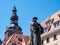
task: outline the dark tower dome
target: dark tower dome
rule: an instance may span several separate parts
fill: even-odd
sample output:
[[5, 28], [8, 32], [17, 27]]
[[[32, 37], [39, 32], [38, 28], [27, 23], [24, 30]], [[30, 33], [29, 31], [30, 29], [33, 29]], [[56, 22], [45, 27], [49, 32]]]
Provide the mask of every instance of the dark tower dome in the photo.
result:
[[12, 11], [12, 15], [10, 19], [11, 21], [11, 23], [8, 29], [19, 29], [19, 31], [22, 31], [21, 27], [18, 25], [18, 19], [16, 7], [14, 6]]

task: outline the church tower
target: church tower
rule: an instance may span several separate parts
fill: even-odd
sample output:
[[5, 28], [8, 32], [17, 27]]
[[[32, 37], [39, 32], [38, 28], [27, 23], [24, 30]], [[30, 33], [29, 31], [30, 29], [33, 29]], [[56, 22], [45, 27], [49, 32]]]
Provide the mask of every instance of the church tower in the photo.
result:
[[5, 38], [7, 38], [14, 34], [23, 34], [22, 31], [21, 27], [18, 25], [18, 19], [16, 7], [13, 7], [12, 14], [11, 18], [10, 19], [11, 23], [10, 21], [10, 27], [9, 25], [6, 29], [5, 35]]

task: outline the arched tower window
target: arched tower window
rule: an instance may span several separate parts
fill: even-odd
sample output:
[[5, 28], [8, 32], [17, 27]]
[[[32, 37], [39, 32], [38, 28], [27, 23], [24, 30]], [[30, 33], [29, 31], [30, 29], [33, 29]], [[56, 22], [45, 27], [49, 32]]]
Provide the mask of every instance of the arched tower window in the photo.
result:
[[16, 45], [14, 41], [13, 42], [12, 40], [11, 45]]
[[22, 42], [22, 38], [19, 36], [17, 36], [18, 41]]

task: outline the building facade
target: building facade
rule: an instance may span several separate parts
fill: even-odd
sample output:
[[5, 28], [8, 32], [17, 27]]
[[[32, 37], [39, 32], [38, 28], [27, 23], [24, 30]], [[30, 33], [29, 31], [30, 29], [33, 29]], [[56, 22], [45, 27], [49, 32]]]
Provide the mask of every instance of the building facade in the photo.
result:
[[22, 31], [22, 29], [18, 24], [18, 19], [16, 7], [14, 7], [12, 11], [12, 15], [10, 19], [11, 23], [10, 21], [10, 26], [7, 26], [5, 34], [5, 38], [2, 44], [3, 45], [27, 45], [27, 44], [29, 40], [29, 36], [24, 35]]
[[57, 12], [51, 16], [49, 17], [40, 24], [42, 25], [44, 29], [44, 33], [41, 35], [42, 41], [42, 45], [60, 45], [60, 11]]

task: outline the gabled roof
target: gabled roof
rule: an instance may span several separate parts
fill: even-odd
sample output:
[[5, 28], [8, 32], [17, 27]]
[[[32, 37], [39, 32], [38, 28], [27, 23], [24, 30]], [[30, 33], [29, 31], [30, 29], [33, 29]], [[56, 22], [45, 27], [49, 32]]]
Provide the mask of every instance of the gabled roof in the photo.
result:
[[55, 23], [55, 22], [60, 20], [59, 15], [60, 15], [60, 11], [56, 12], [55, 14], [53, 14], [45, 20], [44, 21], [43, 20], [41, 24], [43, 27], [44, 29], [46, 26], [46, 22], [50, 21], [48, 20], [53, 20], [53, 23]]
[[19, 41], [17, 38], [17, 36], [20, 36], [21, 37], [23, 41], [22, 40], [22, 45], [26, 45], [28, 42], [30, 38], [28, 38], [30, 37], [22, 34], [13, 34], [13, 35], [9, 37], [9, 38], [4, 44], [8, 45], [9, 44], [10, 45], [11, 41], [16, 41], [14, 42], [18, 45]]

